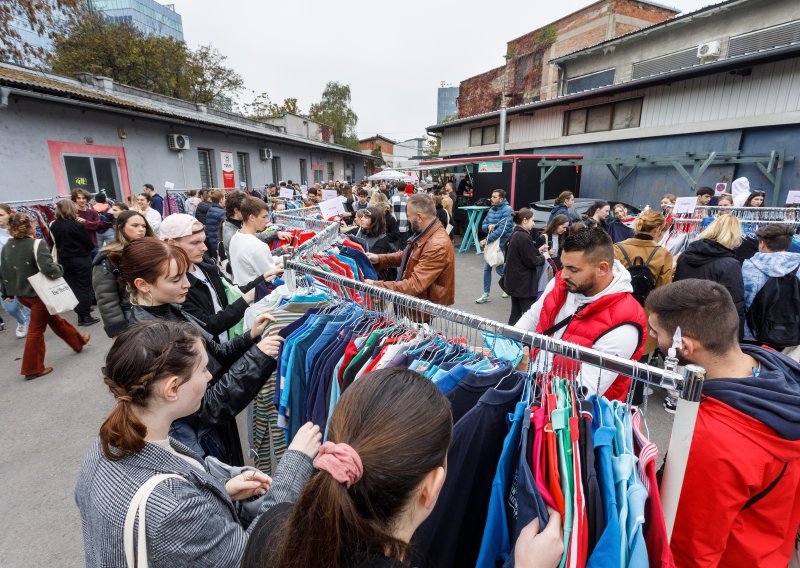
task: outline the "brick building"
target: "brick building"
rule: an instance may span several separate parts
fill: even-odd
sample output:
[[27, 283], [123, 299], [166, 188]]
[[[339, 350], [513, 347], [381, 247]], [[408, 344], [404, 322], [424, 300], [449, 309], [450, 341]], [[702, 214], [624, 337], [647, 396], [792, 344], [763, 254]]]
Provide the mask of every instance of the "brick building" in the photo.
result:
[[394, 154], [394, 146], [397, 142], [380, 135], [376, 135], [372, 137], [359, 140], [359, 149], [363, 152], [369, 153], [375, 150], [376, 147], [380, 146], [381, 151], [384, 156], [384, 159], [391, 158]]
[[511, 106], [544, 100], [557, 96], [560, 73], [558, 67], [549, 64], [552, 59], [578, 50], [664, 21], [675, 16], [679, 11], [645, 0], [601, 0], [582, 9], [507, 43], [506, 64], [461, 82], [458, 103], [458, 117], [462, 118], [500, 109], [504, 90], [507, 96], [506, 105]]

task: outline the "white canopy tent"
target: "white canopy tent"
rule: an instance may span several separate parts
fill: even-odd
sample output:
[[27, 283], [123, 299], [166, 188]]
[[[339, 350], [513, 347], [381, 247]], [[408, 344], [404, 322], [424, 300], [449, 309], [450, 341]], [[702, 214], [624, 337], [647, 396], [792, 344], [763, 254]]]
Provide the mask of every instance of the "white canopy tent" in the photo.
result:
[[410, 183], [417, 182], [416, 178], [405, 174], [397, 170], [387, 169], [366, 178], [371, 181], [402, 181]]

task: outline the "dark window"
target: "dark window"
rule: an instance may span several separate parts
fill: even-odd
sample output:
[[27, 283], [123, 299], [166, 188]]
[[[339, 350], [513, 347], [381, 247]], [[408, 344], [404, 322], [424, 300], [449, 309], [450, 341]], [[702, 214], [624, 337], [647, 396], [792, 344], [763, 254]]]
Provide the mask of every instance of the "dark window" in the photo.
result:
[[564, 126], [563, 131], [565, 135], [571, 135], [638, 127], [640, 126], [643, 98], [638, 98], [569, 111], [565, 113]]
[[73, 156], [65, 155], [63, 157], [69, 189], [81, 188], [93, 193], [103, 190], [110, 199], [120, 199], [122, 195], [119, 177], [119, 170], [116, 158], [87, 156]]
[[[478, 146], [496, 144], [498, 143], [498, 126], [496, 125], [480, 127], [470, 129], [470, 146]], [[507, 122], [505, 134], [505, 141], [508, 142], [510, 129], [510, 123]]]
[[237, 153], [237, 163], [238, 175], [240, 184], [244, 183], [246, 187], [250, 188], [251, 187], [249, 171], [249, 153]]
[[272, 169], [273, 183], [277, 184], [282, 181], [281, 177], [282, 177], [280, 157], [273, 156], [272, 161]]
[[478, 146], [482, 145], [482, 128], [471, 128], [470, 131], [470, 139], [469, 146]]
[[304, 159], [300, 159], [300, 181], [301, 185], [308, 185], [307, 176], [307, 161]]
[[567, 94], [572, 94], [597, 88], [614, 84], [615, 68], [614, 68], [567, 80]]
[[327, 162], [328, 181], [333, 181], [335, 180], [334, 167], [334, 163], [332, 162]]
[[211, 188], [215, 187], [213, 174], [212, 151], [207, 149], [198, 149], [198, 155], [201, 184], [201, 188]]

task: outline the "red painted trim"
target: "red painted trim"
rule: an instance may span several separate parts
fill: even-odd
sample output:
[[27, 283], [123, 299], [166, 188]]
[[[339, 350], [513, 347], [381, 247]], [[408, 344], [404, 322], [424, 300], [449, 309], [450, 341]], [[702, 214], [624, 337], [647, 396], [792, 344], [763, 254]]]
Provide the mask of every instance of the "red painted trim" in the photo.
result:
[[515, 159], [512, 163], [511, 184], [510, 199], [510, 203], [515, 203], [516, 181], [517, 169], [517, 165], [518, 161]]
[[65, 170], [62, 158], [63, 154], [76, 154], [109, 157], [113, 157], [117, 159], [120, 172], [120, 181], [123, 198], [127, 199], [131, 194], [125, 150], [122, 146], [102, 146], [98, 145], [48, 140], [48, 145], [50, 154], [51, 164], [55, 178], [56, 191], [59, 196], [69, 196], [71, 189], [67, 183]]
[[469, 163], [485, 161], [510, 161], [520, 159], [565, 159], [582, 159], [584, 155], [560, 155], [556, 154], [552, 155], [546, 154], [507, 154], [503, 156], [491, 156], [471, 157], [457, 158], [438, 160], [422, 161], [418, 164], [421, 166], [428, 165], [435, 165], [451, 163]]

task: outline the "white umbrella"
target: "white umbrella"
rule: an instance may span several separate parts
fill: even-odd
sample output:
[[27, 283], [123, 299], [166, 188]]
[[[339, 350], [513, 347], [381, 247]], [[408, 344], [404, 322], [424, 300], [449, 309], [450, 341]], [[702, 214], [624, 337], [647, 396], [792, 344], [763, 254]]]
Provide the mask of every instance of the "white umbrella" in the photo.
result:
[[413, 183], [416, 179], [397, 170], [387, 169], [366, 178], [371, 181], [383, 181], [396, 180], [408, 182]]

